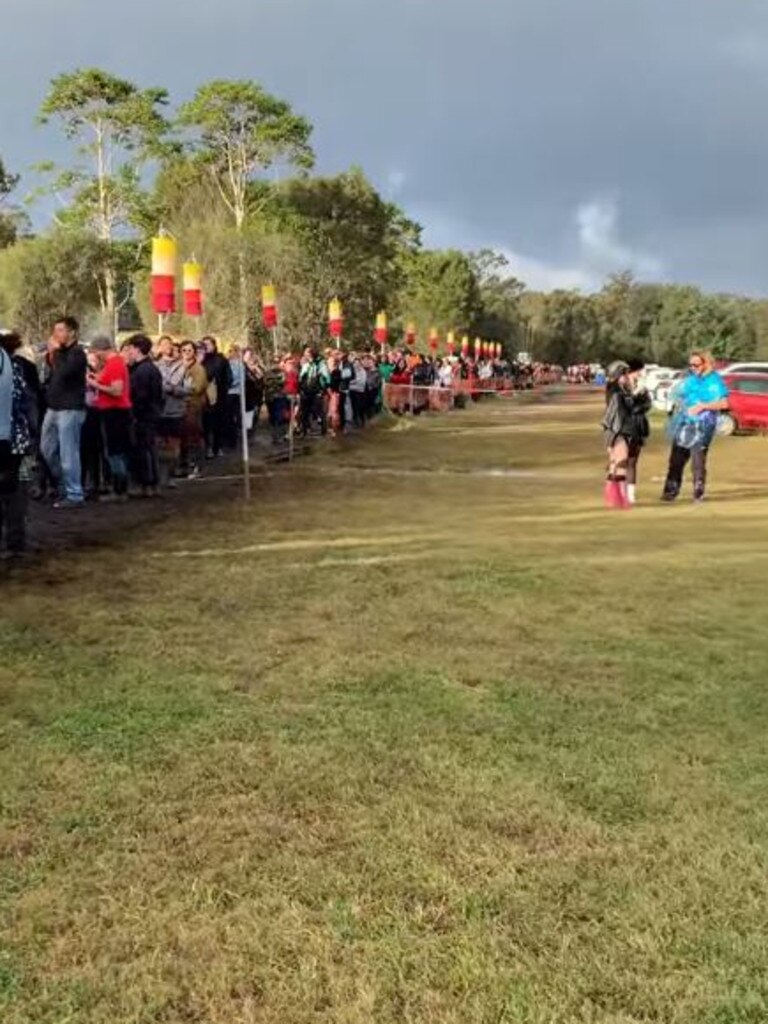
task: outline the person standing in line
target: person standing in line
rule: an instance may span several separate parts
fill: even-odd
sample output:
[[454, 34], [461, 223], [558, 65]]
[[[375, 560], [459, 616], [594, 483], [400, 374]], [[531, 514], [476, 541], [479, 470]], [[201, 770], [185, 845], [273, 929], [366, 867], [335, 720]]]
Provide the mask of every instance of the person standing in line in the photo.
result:
[[311, 348], [307, 348], [302, 359], [299, 375], [300, 403], [300, 435], [306, 437], [310, 436], [313, 421], [318, 421], [322, 436], [327, 433], [326, 393], [330, 383], [330, 377], [326, 363], [317, 351]]
[[328, 357], [329, 382], [328, 401], [328, 423], [331, 434], [334, 438], [342, 432], [341, 396], [340, 392], [341, 378], [341, 357], [339, 351], [333, 351]]
[[339, 390], [340, 398], [339, 410], [340, 416], [340, 433], [344, 433], [353, 421], [353, 409], [350, 394], [351, 383], [354, 376], [354, 371], [350, 355], [345, 349], [341, 353]]
[[0, 336], [0, 540], [5, 539], [4, 558], [17, 558], [23, 555], [27, 548], [26, 529], [26, 486], [20, 478], [22, 460], [32, 449], [30, 414], [30, 397], [25, 382], [21, 359], [12, 357], [20, 342], [19, 336], [13, 332], [3, 332]]
[[671, 421], [672, 444], [662, 500], [670, 503], [675, 501], [681, 491], [684, 470], [690, 460], [693, 471], [693, 498], [697, 504], [705, 499], [707, 479], [707, 465], [709, 449], [716, 433], [718, 414], [728, 409], [728, 391], [724, 379], [716, 372], [712, 356], [707, 351], [694, 351], [689, 358], [689, 374], [684, 380], [677, 394], [677, 406]]
[[26, 400], [26, 416], [30, 437], [30, 446], [21, 463], [20, 477], [25, 506], [28, 497], [38, 498], [42, 496], [40, 485], [41, 475], [41, 461], [39, 456], [40, 432], [44, 410], [44, 397], [40, 377], [33, 353], [30, 349], [24, 349], [21, 336], [15, 331], [0, 332], [0, 344], [20, 369], [24, 380]]
[[354, 426], [360, 428], [365, 427], [366, 417], [366, 400], [367, 374], [363, 364], [357, 353], [352, 352], [350, 356], [352, 371], [352, 376], [349, 383], [349, 395], [352, 407], [352, 415]]
[[246, 348], [243, 353], [243, 359], [245, 378], [245, 402], [247, 426], [247, 430], [249, 437], [253, 436], [258, 425], [262, 405], [264, 401], [264, 369], [255, 352], [252, 348]]
[[87, 365], [86, 354], [79, 344], [79, 324], [74, 317], [61, 317], [54, 325], [50, 346], [50, 370], [47, 389], [47, 409], [42, 427], [41, 442], [42, 455], [59, 488], [60, 496], [53, 506], [57, 509], [78, 509], [83, 506], [84, 498], [81, 475], [80, 436], [85, 416], [85, 396]]
[[204, 418], [206, 449], [206, 459], [212, 459], [222, 454], [226, 430], [228, 399], [232, 378], [229, 361], [218, 350], [218, 344], [215, 338], [208, 336], [201, 340], [205, 350], [203, 363], [209, 382], [208, 403]]
[[285, 393], [285, 375], [282, 364], [282, 359], [278, 354], [273, 357], [272, 365], [267, 368], [264, 375], [264, 395], [273, 445], [278, 445], [285, 439], [288, 414], [288, 400]]
[[185, 340], [181, 346], [181, 357], [185, 372], [185, 381], [188, 392], [186, 398], [181, 437], [181, 475], [195, 480], [200, 477], [205, 456], [205, 446], [203, 428], [203, 418], [207, 403], [208, 377], [198, 358], [197, 348], [192, 340]]
[[128, 366], [120, 354], [116, 352], [110, 338], [98, 335], [90, 343], [89, 350], [95, 361], [95, 369], [87, 375], [87, 384], [97, 392], [95, 404], [99, 415], [105, 456], [110, 470], [113, 500], [126, 501], [128, 497], [129, 473], [129, 461], [131, 450], [131, 399]]
[[230, 374], [230, 384], [227, 399], [225, 422], [224, 443], [227, 448], [234, 451], [239, 447], [242, 427], [241, 404], [241, 394], [244, 387], [244, 368], [242, 351], [239, 345], [230, 345], [228, 359]]
[[132, 472], [136, 483], [140, 488], [141, 497], [156, 497], [159, 481], [157, 428], [164, 406], [163, 384], [161, 374], [151, 357], [152, 343], [149, 337], [137, 333], [125, 343], [129, 370], [133, 420]]
[[159, 482], [161, 488], [176, 488], [174, 475], [179, 463], [182, 425], [189, 388], [186, 381], [186, 370], [181, 360], [176, 358], [172, 339], [168, 337], [160, 338], [157, 367], [161, 374], [163, 390], [163, 409], [158, 425], [158, 450]]
[[110, 477], [109, 468], [105, 458], [103, 434], [100, 411], [97, 404], [98, 392], [91, 382], [92, 375], [98, 372], [99, 365], [96, 353], [86, 350], [87, 367], [86, 384], [86, 413], [80, 436], [80, 451], [83, 487], [86, 500], [97, 501], [109, 492], [107, 482]]

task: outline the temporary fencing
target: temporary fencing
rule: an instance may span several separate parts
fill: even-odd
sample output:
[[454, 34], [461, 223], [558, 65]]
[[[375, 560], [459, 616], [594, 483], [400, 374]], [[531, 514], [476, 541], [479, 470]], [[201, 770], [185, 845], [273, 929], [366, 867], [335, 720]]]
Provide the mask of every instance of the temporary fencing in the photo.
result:
[[523, 386], [510, 377], [488, 379], [471, 378], [454, 380], [450, 385], [444, 384], [421, 385], [410, 382], [388, 382], [383, 385], [383, 408], [395, 414], [430, 412], [445, 412], [455, 408], [463, 408], [470, 402], [489, 397], [504, 398], [520, 398], [524, 396], [538, 398], [584, 394], [595, 389], [588, 386], [556, 381], [537, 382]]

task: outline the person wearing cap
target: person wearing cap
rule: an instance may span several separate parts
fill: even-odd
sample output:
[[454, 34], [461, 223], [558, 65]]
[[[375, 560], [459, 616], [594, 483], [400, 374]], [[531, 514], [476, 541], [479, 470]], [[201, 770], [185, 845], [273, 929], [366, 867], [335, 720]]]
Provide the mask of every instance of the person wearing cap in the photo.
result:
[[627, 497], [629, 504], [634, 505], [636, 501], [636, 496], [638, 476], [638, 466], [641, 453], [650, 435], [650, 428], [648, 415], [652, 407], [652, 399], [648, 391], [641, 382], [640, 378], [645, 367], [644, 361], [639, 358], [628, 359], [628, 378], [631, 390], [633, 412], [635, 419], [635, 428], [628, 447], [627, 482]]
[[604, 489], [604, 500], [607, 508], [626, 509], [631, 507], [627, 478], [631, 450], [638, 453], [647, 435], [643, 436], [643, 418], [638, 416], [633, 393], [635, 378], [627, 362], [617, 360], [608, 369], [607, 402], [602, 424], [608, 456], [608, 471]]
[[87, 384], [95, 391], [95, 407], [98, 411], [105, 453], [111, 474], [114, 499], [122, 501], [127, 500], [129, 479], [128, 466], [131, 449], [131, 405], [129, 375], [127, 363], [115, 349], [110, 338], [106, 336], [96, 336], [90, 342], [89, 351], [93, 358], [94, 369], [87, 374]]
[[75, 318], [67, 316], [56, 320], [48, 347], [49, 370], [46, 393], [47, 408], [43, 422], [41, 436], [41, 453], [59, 489], [60, 497], [53, 506], [57, 509], [77, 509], [83, 507], [84, 499], [81, 471], [80, 436], [85, 417], [86, 401], [85, 397], [87, 364], [85, 351], [79, 344], [79, 324]]

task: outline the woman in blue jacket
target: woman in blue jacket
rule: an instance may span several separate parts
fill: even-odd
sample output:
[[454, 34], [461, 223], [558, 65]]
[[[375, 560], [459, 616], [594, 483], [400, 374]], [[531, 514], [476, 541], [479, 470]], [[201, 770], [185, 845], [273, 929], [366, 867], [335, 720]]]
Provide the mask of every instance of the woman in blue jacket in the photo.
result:
[[676, 409], [671, 422], [672, 446], [662, 500], [673, 503], [681, 491], [684, 470], [689, 461], [692, 465], [694, 501], [699, 502], [704, 499], [707, 479], [707, 458], [710, 445], [715, 435], [719, 412], [728, 408], [728, 392], [723, 378], [716, 372], [711, 354], [696, 350], [689, 359], [689, 373], [678, 391]]

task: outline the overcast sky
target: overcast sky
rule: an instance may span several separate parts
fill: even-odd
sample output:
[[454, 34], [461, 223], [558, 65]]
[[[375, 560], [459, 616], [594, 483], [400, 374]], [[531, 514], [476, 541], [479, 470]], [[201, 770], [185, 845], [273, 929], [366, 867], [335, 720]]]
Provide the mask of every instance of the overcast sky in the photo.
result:
[[428, 244], [466, 248], [493, 247], [506, 251], [516, 272], [533, 287], [592, 287], [611, 270], [630, 267], [643, 278], [692, 281], [713, 289], [768, 293], [768, 5], [763, 0], [144, 0], [1, 0], [3, 57], [0, 67], [0, 156], [16, 171], [66, 151], [53, 131], [33, 126], [36, 111], [53, 74], [79, 66], [99, 65], [145, 85], [166, 85], [176, 101], [187, 98], [199, 82], [215, 77], [250, 77], [287, 99], [313, 121], [320, 171], [333, 173], [355, 163], [424, 226]]

